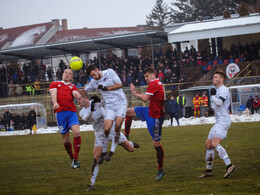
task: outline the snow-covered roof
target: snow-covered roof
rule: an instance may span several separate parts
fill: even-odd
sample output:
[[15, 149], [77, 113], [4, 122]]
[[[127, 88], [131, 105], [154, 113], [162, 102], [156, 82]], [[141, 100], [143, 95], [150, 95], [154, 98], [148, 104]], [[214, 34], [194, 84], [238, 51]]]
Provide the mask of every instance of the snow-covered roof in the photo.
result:
[[247, 88], [260, 88], [260, 84], [254, 84], [250, 85], [242, 85], [227, 87], [230, 89], [234, 89]]
[[180, 27], [168, 33], [168, 41], [171, 42], [180, 42], [184, 41], [204, 39], [208, 38], [223, 37], [239, 35], [259, 33], [260, 31], [260, 15], [256, 15], [258, 16], [252, 16], [226, 19], [214, 21], [209, 21], [191, 24], [187, 24]]

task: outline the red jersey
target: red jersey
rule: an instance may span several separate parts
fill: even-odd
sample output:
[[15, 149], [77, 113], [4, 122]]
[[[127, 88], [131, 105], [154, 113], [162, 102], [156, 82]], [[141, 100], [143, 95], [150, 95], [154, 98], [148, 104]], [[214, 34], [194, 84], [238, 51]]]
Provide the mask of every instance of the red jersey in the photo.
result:
[[149, 116], [151, 116], [153, 118], [160, 118], [164, 116], [164, 109], [165, 93], [164, 88], [162, 84], [159, 79], [155, 79], [155, 80], [149, 82], [148, 89], [147, 88], [146, 94], [148, 94], [150, 95], [149, 112]]
[[77, 87], [71, 83], [66, 83], [62, 81], [54, 81], [56, 82], [52, 82], [49, 87], [49, 91], [56, 90], [57, 90], [57, 103], [58, 103], [60, 107], [56, 110], [54, 111], [55, 113], [63, 111], [71, 111], [76, 112], [76, 107], [74, 103], [74, 97], [72, 93], [74, 91], [78, 91]]

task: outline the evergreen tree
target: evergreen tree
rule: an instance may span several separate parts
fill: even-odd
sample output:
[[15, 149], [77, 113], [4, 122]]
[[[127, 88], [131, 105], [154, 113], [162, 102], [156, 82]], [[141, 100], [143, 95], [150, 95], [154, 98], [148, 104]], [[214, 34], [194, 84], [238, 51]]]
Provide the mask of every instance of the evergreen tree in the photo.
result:
[[172, 11], [172, 19], [176, 22], [182, 22], [193, 21], [197, 20], [210, 19], [214, 17], [215, 16], [221, 16], [226, 8], [232, 14], [236, 12], [237, 6], [238, 6], [235, 0], [225, 1], [227, 0], [202, 0], [204, 1], [198, 0], [176, 0], [175, 3], [172, 3], [173, 6]]
[[160, 28], [167, 25], [171, 22], [170, 11], [170, 10], [167, 4], [162, 1], [164, 0], [156, 0], [156, 4], [152, 10], [152, 11], [147, 17], [146, 15], [147, 20], [146, 22], [149, 27], [152, 28], [156, 27], [157, 25]]

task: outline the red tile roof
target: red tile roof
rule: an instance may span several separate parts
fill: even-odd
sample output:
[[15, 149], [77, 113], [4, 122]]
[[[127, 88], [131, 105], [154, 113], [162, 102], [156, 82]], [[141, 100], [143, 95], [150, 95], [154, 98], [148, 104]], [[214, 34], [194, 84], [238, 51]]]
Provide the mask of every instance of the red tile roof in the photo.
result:
[[[35, 45], [38, 40], [50, 29], [53, 24], [50, 22], [48, 23], [37, 24], [31, 25], [18, 27], [6, 29], [0, 29], [0, 49], [8, 42], [12, 42], [10, 46], [20, 46], [31, 45]], [[28, 39], [23, 39], [26, 37]]]
[[130, 33], [144, 31], [144, 29], [143, 28], [133, 27], [121, 27], [117, 28], [96, 28], [90, 29], [86, 28], [80, 29], [67, 30], [63, 31], [59, 31], [49, 40], [49, 44], [51, 42], [62, 42], [67, 41], [84, 39], [97, 37], [110, 36], [114, 35]]

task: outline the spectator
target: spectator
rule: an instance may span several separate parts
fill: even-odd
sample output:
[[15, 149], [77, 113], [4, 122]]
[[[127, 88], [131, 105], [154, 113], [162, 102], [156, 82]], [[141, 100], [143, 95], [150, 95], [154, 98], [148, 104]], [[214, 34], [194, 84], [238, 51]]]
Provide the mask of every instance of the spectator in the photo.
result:
[[15, 93], [15, 89], [14, 91], [15, 87], [12, 80], [11, 80], [9, 84], [8, 85], [8, 91], [9, 89], [8, 93], [9, 91], [8, 95], [9, 97], [13, 97]]
[[168, 112], [170, 116], [171, 123], [171, 127], [173, 122], [173, 116], [176, 120], [179, 127], [178, 112], [178, 106], [177, 102], [174, 98], [174, 96], [171, 96], [170, 99], [168, 106]]
[[193, 98], [194, 112], [194, 117], [200, 117], [200, 112], [201, 98], [199, 95], [200, 94], [195, 94], [197, 95]]
[[127, 86], [130, 86], [131, 82], [133, 84], [134, 83], [134, 79], [131, 73], [128, 73], [128, 75], [126, 79]]
[[40, 94], [40, 82], [38, 78], [37, 78], [34, 83], [34, 86], [35, 92], [37, 95]]
[[46, 80], [45, 76], [46, 72], [46, 65], [42, 63], [40, 66], [40, 76], [39, 74], [40, 78], [41, 79], [43, 80], [41, 81], [45, 81]]
[[251, 112], [252, 115], [254, 113], [254, 109], [253, 104], [254, 100], [252, 96], [249, 96], [249, 98], [246, 105], [247, 107]]
[[53, 81], [53, 77], [52, 77], [54, 73], [53, 72], [53, 71], [49, 65], [47, 69], [48, 80], [49, 82]]
[[16, 86], [15, 91], [15, 92], [17, 96], [21, 96], [23, 92], [23, 89], [20, 83], [19, 83], [17, 84], [16, 84], [15, 88]]
[[35, 124], [36, 126], [36, 116], [35, 107], [34, 106], [31, 106], [30, 110], [31, 109], [28, 114], [28, 122], [30, 130], [30, 134], [32, 134], [32, 129]]
[[82, 85], [79, 81], [76, 87], [79, 88], [83, 87], [82, 86]]
[[146, 82], [145, 84], [145, 80], [142, 69], [139, 69], [139, 72], [137, 74], [137, 78], [140, 84], [140, 86], [145, 86]]
[[163, 74], [161, 69], [159, 69], [158, 77], [161, 82], [164, 83], [164, 78], [165, 80], [164, 74]]
[[183, 116], [183, 109], [186, 103], [186, 99], [183, 95], [182, 92], [180, 92], [178, 97], [176, 99], [178, 106], [179, 114], [179, 118], [182, 118]]
[[5, 125], [5, 129], [7, 132], [10, 128], [11, 116], [11, 112], [10, 114], [9, 109], [6, 109], [6, 112], [5, 112], [3, 117], [4, 119]]
[[206, 116], [207, 118], [208, 114], [208, 101], [207, 92], [205, 91], [202, 96], [201, 99], [201, 116]]
[[61, 80], [61, 75], [62, 77], [61, 70], [58, 68], [56, 72], [56, 80]]
[[255, 96], [255, 98], [253, 102], [254, 112], [254, 113], [258, 113], [260, 106], [260, 101], [258, 97], [259, 96]]

